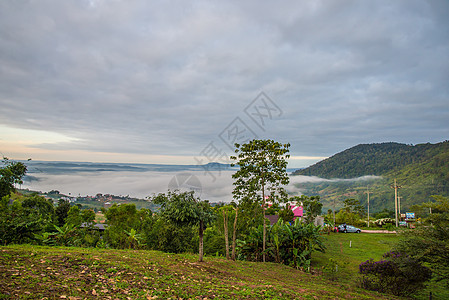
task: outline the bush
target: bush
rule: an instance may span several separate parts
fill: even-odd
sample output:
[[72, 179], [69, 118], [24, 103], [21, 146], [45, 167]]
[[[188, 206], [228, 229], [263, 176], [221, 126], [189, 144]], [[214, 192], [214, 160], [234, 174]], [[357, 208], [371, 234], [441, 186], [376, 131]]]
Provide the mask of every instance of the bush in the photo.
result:
[[[303, 224], [298, 218], [292, 225], [285, 223], [280, 219], [276, 224], [268, 228], [267, 235], [266, 259], [273, 262], [282, 263], [298, 269], [309, 270], [311, 262], [311, 256], [314, 251], [319, 251], [324, 252], [324, 246], [320, 235], [321, 231], [321, 227], [313, 224]], [[243, 236], [243, 240], [238, 240], [238, 247], [237, 251], [240, 259], [255, 261], [261, 261], [263, 252], [262, 244], [263, 234], [263, 227], [261, 226], [252, 229], [248, 235]]]
[[387, 293], [399, 296], [408, 296], [412, 295], [421, 289], [425, 287], [425, 282], [431, 278], [431, 271], [420, 263], [403, 253], [397, 252], [389, 252], [383, 255], [383, 260], [379, 261], [367, 260], [359, 265], [359, 272], [362, 276], [360, 284], [365, 289]]

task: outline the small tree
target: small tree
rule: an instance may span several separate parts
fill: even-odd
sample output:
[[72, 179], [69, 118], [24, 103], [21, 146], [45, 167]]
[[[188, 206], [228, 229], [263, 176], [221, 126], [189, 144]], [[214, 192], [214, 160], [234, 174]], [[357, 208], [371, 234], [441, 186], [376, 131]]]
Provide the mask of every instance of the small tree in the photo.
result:
[[289, 148], [290, 144], [283, 144], [270, 140], [253, 140], [245, 144], [236, 144], [235, 156], [230, 158], [236, 161], [232, 166], [236, 165], [240, 168], [232, 176], [235, 180], [233, 194], [234, 199], [241, 202], [261, 204], [263, 213], [263, 260], [265, 263], [266, 237], [265, 204], [267, 196], [274, 202], [279, 200], [285, 202], [287, 198], [287, 194], [283, 186], [289, 184], [289, 178], [286, 171]]
[[214, 216], [209, 204], [208, 201], [202, 201], [194, 196], [194, 192], [172, 192], [170, 191], [166, 194], [162, 193], [152, 198], [153, 203], [161, 205], [160, 212], [161, 216], [171, 222], [177, 225], [197, 225], [199, 229], [199, 261], [203, 262], [203, 239], [205, 227], [213, 220]]
[[0, 168], [0, 199], [6, 196], [10, 195], [10, 193], [15, 191], [15, 184], [22, 184], [22, 177], [26, 174], [27, 168], [25, 164], [18, 162], [11, 161], [7, 158], [3, 156], [3, 167]]

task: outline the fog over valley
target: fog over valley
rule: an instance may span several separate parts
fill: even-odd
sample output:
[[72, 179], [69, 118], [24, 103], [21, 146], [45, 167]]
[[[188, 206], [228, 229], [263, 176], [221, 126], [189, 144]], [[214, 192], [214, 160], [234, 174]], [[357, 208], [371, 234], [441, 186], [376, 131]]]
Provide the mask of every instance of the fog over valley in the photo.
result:
[[[176, 189], [185, 190], [194, 190], [201, 199], [206, 199], [212, 202], [228, 202], [232, 200], [233, 181], [232, 176], [236, 169], [221, 164], [199, 165], [168, 165], [146, 164], [120, 164], [108, 163], [27, 161], [28, 173], [21, 188], [37, 191], [48, 192], [52, 190], [57, 190], [62, 194], [74, 196], [80, 196], [95, 195], [99, 193], [143, 198]], [[301, 194], [301, 190], [294, 185], [299, 183], [344, 180], [340, 179], [329, 180], [313, 176], [300, 176], [290, 176], [290, 183], [287, 188], [288, 192], [292, 194]], [[370, 176], [364, 176], [356, 180], [370, 179]], [[288, 169], [290, 174], [295, 169]]]

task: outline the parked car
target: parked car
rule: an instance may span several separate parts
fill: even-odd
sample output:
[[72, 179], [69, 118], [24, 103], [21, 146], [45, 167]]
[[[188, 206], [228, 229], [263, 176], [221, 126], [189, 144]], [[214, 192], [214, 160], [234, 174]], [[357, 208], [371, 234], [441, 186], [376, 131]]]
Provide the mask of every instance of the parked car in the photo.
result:
[[347, 233], [345, 232], [351, 233], [349, 232], [356, 233], [360, 233], [361, 231], [362, 230], [351, 225], [347, 225], [343, 224], [338, 226], [338, 231]]

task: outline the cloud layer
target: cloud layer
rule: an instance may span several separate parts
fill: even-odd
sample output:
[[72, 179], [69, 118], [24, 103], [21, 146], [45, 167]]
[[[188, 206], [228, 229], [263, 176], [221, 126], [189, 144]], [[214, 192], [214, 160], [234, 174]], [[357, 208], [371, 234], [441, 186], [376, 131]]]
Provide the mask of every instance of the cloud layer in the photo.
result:
[[[6, 128], [48, 132], [65, 137], [53, 140], [34, 138], [14, 145], [27, 148], [20, 153], [32, 157], [43, 153], [68, 153], [64, 159], [98, 160], [94, 153], [122, 154], [122, 162], [139, 155], [198, 156], [212, 141], [221, 151], [230, 152], [219, 135], [238, 116], [257, 136], [291, 143], [292, 156], [328, 156], [360, 143], [391, 141], [409, 143], [438, 142], [446, 139], [449, 126], [449, 5], [448, 1], [288, 1], [281, 4], [256, 1], [196, 1], [192, 2], [180, 1], [8, 1], [0, 2], [0, 124]], [[283, 112], [266, 121], [264, 128], [257, 126], [244, 110], [262, 90]], [[4, 130], [0, 135], [0, 148], [8, 148], [7, 155], [18, 155]]]

